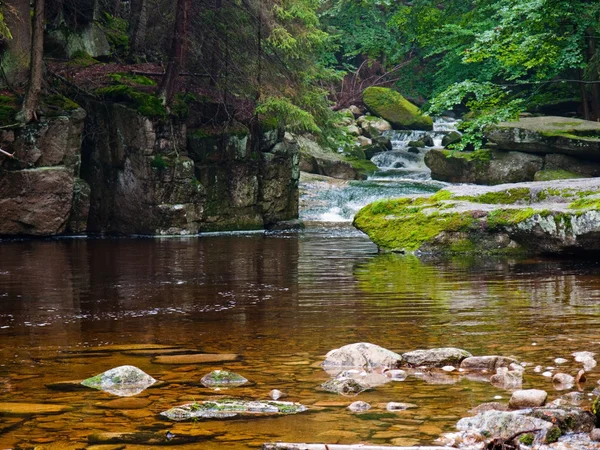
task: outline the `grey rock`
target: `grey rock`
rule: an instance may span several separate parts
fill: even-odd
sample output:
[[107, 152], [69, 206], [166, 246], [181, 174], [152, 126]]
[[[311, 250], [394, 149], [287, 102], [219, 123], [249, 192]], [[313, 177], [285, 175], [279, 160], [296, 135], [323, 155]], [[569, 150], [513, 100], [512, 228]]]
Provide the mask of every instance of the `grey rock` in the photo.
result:
[[323, 363], [324, 368], [332, 367], [341, 368], [360, 368], [364, 369], [385, 368], [398, 368], [402, 360], [402, 356], [398, 354], [377, 345], [363, 342], [359, 343], [349, 344], [338, 349], [333, 350], [327, 353], [325, 361]]
[[460, 132], [453, 131], [443, 137], [442, 140], [442, 145], [444, 148], [448, 148], [448, 146], [455, 144], [461, 141], [462, 136]]
[[561, 373], [557, 373], [553, 375], [552, 380], [555, 389], [560, 390], [566, 390], [572, 388], [575, 382], [575, 378], [569, 374]]
[[494, 371], [500, 367], [508, 367], [512, 363], [518, 363], [515, 359], [506, 357], [493, 355], [494, 356], [476, 356], [465, 358], [461, 363], [460, 368], [464, 370], [485, 370]]
[[473, 356], [470, 353], [464, 350], [456, 348], [434, 348], [436, 349], [421, 350], [417, 350], [405, 353], [402, 356], [402, 364], [414, 367], [424, 366], [429, 367], [442, 367], [448, 365], [459, 365], [463, 359]]
[[386, 405], [386, 410], [391, 411], [403, 411], [408, 409], [417, 408], [417, 405], [411, 403], [395, 402], [388, 402]]
[[87, 379], [81, 382], [82, 385], [95, 389], [101, 390], [116, 395], [126, 397], [137, 395], [154, 384], [156, 380], [135, 366], [123, 365], [109, 370], [93, 377]]
[[371, 406], [370, 404], [362, 401], [358, 401], [354, 402], [348, 406], [348, 409], [353, 412], [363, 412], [368, 410], [372, 407]]
[[505, 439], [517, 433], [528, 431], [535, 429], [540, 429], [544, 434], [554, 426], [550, 422], [537, 418], [531, 417], [520, 411], [509, 412], [492, 410], [481, 413], [473, 417], [464, 418], [458, 421], [457, 428], [460, 431], [467, 431], [471, 432], [476, 431], [488, 436]]
[[592, 441], [599, 442], [600, 440], [600, 428], [594, 428], [590, 433], [590, 438]]
[[346, 396], [355, 396], [369, 389], [371, 387], [358, 381], [352, 378], [342, 377], [335, 377], [322, 384], [321, 387], [325, 391]]
[[490, 383], [495, 386], [500, 388], [509, 390], [516, 389], [520, 389], [522, 385], [522, 378], [523, 370], [510, 370], [506, 367], [501, 367], [496, 370], [496, 374], [490, 377]]
[[201, 382], [204, 386], [212, 388], [216, 388], [233, 387], [242, 385], [248, 382], [248, 380], [240, 375], [235, 373], [223, 370], [215, 370], [202, 377]]
[[547, 394], [545, 391], [536, 389], [530, 389], [526, 390], [520, 390], [513, 392], [513, 393], [509, 402], [509, 408], [514, 409], [520, 409], [536, 407], [543, 406], [547, 399]]
[[262, 415], [260, 416], [295, 414], [306, 411], [307, 407], [298, 403], [277, 401], [249, 401], [230, 399], [223, 400], [205, 401], [196, 402], [175, 407], [160, 413], [163, 416], [174, 421], [180, 421], [215, 418], [220, 419], [241, 416], [245, 416]]

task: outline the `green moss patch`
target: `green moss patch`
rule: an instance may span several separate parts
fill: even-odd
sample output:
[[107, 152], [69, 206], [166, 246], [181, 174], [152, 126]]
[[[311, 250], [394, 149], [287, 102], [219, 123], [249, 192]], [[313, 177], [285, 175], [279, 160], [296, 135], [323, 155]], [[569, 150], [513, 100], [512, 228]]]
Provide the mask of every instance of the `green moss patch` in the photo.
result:
[[596, 196], [591, 197], [584, 197], [577, 200], [569, 204], [569, 208], [578, 210], [587, 209], [600, 209], [600, 197]]
[[43, 106], [48, 106], [52, 109], [69, 112], [74, 110], [80, 108], [80, 105], [68, 98], [60, 94], [54, 95], [48, 95], [43, 97], [42, 100]]
[[534, 177], [534, 181], [548, 181], [564, 179], [568, 179], [585, 178], [583, 175], [571, 172], [564, 170], [542, 170], [535, 173]]
[[159, 98], [151, 94], [140, 92], [130, 86], [122, 85], [117, 85], [97, 89], [96, 93], [104, 98], [119, 102], [123, 102], [135, 107], [140, 114], [146, 117], [153, 118], [165, 118], [167, 115], [167, 110], [162, 104]]
[[117, 72], [119, 73], [111, 73], [106, 76], [115, 83], [136, 86], [156, 86], [156, 82], [153, 80], [145, 76], [131, 73]]
[[404, 129], [420, 129], [429, 130], [433, 129], [433, 122], [431, 117], [422, 115], [418, 107], [412, 104], [397, 92], [389, 88], [377, 87], [369, 87], [363, 93], [363, 101], [365, 105], [374, 115], [382, 118], [390, 122], [395, 128]]
[[490, 192], [477, 196], [466, 196], [456, 197], [457, 200], [465, 200], [476, 203], [487, 204], [505, 204], [530, 203], [530, 188], [515, 188], [502, 191], [494, 192]]
[[464, 151], [462, 152], [450, 150], [440, 150], [444, 155], [449, 158], [458, 158], [463, 159], [469, 161], [474, 161], [487, 162], [492, 159], [492, 154], [490, 150], [486, 149], [482, 149], [474, 151]]

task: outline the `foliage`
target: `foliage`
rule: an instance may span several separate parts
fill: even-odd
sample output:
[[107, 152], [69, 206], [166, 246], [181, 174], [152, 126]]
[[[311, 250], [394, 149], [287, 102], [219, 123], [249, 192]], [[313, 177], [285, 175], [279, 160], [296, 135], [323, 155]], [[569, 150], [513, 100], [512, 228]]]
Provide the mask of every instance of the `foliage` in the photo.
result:
[[133, 87], [124, 85], [116, 85], [97, 89], [96, 94], [115, 101], [128, 103], [135, 107], [141, 115], [151, 118], [165, 118], [167, 115], [167, 111], [160, 100], [154, 95], [142, 92], [136, 91]]
[[136, 74], [119, 72], [120, 73], [111, 73], [107, 75], [110, 80], [117, 84], [121, 84], [145, 86], [156, 86], [156, 82], [153, 80], [145, 76]]
[[269, 97], [258, 105], [256, 109], [257, 113], [263, 116], [263, 121], [268, 124], [273, 124], [280, 128], [286, 129], [296, 132], [314, 132], [318, 133], [321, 131], [315, 122], [314, 117], [309, 113], [294, 105], [289, 99], [281, 97]]

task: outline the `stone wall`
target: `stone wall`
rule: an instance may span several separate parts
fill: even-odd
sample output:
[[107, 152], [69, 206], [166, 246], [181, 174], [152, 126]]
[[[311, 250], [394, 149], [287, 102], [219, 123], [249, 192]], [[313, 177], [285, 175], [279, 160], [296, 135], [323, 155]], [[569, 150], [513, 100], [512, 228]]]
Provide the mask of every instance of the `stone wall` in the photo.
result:
[[40, 121], [26, 126], [3, 130], [0, 136], [0, 148], [10, 153], [14, 153], [15, 159], [0, 154], [0, 235], [23, 235], [44, 236], [68, 233], [80, 233], [85, 231], [89, 206], [89, 187], [79, 176], [81, 161], [80, 153], [85, 114], [84, 110], [78, 108], [67, 113], [63, 112], [54, 117], [42, 117]]

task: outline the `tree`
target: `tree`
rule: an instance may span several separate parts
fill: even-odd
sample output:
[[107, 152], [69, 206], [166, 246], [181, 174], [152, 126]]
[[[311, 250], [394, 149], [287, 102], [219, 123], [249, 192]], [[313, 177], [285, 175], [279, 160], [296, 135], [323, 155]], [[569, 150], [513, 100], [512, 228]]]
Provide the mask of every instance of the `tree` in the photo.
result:
[[26, 83], [29, 70], [31, 51], [31, 32], [30, 9], [29, 0], [7, 0], [2, 3], [1, 10], [5, 25], [1, 34], [4, 41], [6, 51], [4, 53], [1, 66], [3, 74], [4, 82], [9, 85], [21, 85]]
[[22, 109], [19, 115], [18, 119], [26, 123], [30, 123], [33, 119], [37, 119], [36, 110], [38, 106], [42, 83], [43, 62], [44, 24], [44, 18], [45, 0], [35, 0], [33, 20], [33, 30], [31, 48], [31, 64], [28, 84]]

